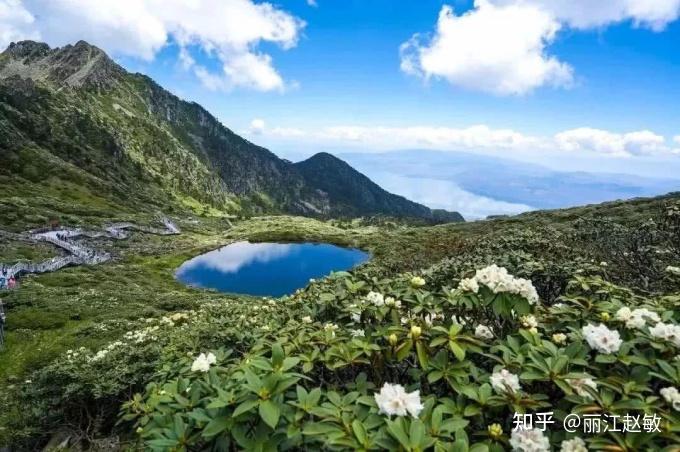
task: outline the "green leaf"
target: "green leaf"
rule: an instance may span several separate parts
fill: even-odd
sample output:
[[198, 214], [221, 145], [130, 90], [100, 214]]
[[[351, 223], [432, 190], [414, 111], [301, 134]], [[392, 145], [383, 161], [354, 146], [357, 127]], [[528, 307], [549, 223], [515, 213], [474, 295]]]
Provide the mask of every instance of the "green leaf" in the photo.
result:
[[449, 345], [449, 346], [454, 355], [459, 361], [463, 361], [465, 358], [465, 350], [455, 342], [450, 340]]
[[237, 417], [244, 413], [245, 413], [253, 409], [260, 404], [258, 399], [250, 399], [252, 400], [247, 400], [241, 403], [234, 411], [232, 415], [233, 417]]
[[367, 434], [366, 430], [361, 421], [355, 419], [352, 423], [352, 428], [355, 435], [359, 442], [359, 443], [363, 445], [367, 443]]
[[411, 450], [409, 438], [405, 430], [404, 422], [402, 418], [398, 418], [398, 419], [394, 421], [386, 420], [388, 432], [407, 450]]
[[215, 436], [226, 430], [230, 427], [232, 422], [230, 418], [226, 416], [222, 416], [214, 419], [210, 421], [202, 431], [202, 437], [209, 438]]
[[273, 429], [275, 428], [278, 423], [280, 415], [280, 410], [279, 406], [270, 400], [266, 400], [261, 402], [259, 406], [259, 412], [260, 416], [265, 423]]
[[429, 355], [426, 346], [422, 342], [418, 341], [416, 344], [416, 349], [421, 368], [426, 369], [427, 369], [429, 361]]
[[282, 347], [280, 343], [275, 343], [272, 347], [272, 366], [275, 368], [280, 368], [283, 362], [284, 356], [284, 352]]

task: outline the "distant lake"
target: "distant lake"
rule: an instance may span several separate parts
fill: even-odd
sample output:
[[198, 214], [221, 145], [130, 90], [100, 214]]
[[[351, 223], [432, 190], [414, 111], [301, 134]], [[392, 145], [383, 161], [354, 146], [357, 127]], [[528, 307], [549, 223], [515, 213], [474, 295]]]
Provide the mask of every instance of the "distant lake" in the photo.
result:
[[235, 243], [193, 258], [183, 263], [176, 272], [176, 278], [185, 284], [197, 287], [215, 289], [221, 292], [276, 297], [293, 293], [295, 290], [306, 286], [311, 278], [321, 278], [335, 271], [348, 270], [369, 260], [369, 254], [361, 250], [320, 243], [251, 243], [243, 241]]

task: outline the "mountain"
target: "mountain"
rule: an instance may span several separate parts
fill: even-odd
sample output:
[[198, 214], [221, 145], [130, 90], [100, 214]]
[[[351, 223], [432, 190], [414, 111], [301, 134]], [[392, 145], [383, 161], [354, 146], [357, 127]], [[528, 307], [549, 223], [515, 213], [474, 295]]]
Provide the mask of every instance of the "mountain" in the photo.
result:
[[[198, 104], [181, 100], [144, 75], [128, 73], [101, 50], [83, 41], [54, 49], [43, 43], [23, 41], [11, 44], [0, 56], [0, 150], [4, 164], [0, 166], [0, 185], [8, 187], [0, 196], [40, 204], [45, 214], [61, 212], [53, 205], [76, 204], [84, 210], [95, 208], [111, 211], [149, 209], [169, 210], [182, 209], [203, 212], [217, 211], [237, 214], [284, 213], [329, 217], [360, 215], [408, 216], [433, 221], [442, 219], [428, 208], [388, 193], [338, 159], [326, 166], [327, 155], [316, 156], [305, 164], [293, 164], [235, 134]], [[459, 215], [451, 214], [445, 218], [462, 219]], [[343, 196], [339, 191], [347, 189], [352, 192]], [[331, 179], [338, 185], [328, 185]]]
[[309, 184], [320, 189], [327, 194], [329, 200], [343, 216], [357, 216], [368, 215], [378, 212], [402, 217], [425, 218], [430, 218], [438, 222], [464, 221], [462, 216], [455, 212], [448, 212], [440, 210], [434, 211], [422, 205], [408, 200], [404, 197], [392, 194], [384, 190], [365, 176], [340, 159], [328, 153], [319, 153], [306, 160], [294, 164]]
[[[489, 214], [511, 214], [530, 209], [551, 209], [598, 203], [612, 200], [661, 195], [676, 190], [680, 187], [680, 177], [673, 175], [673, 167], [664, 173], [657, 169], [655, 177], [651, 177], [613, 172], [611, 159], [593, 164], [590, 172], [557, 170], [544, 165], [495, 156], [453, 151], [436, 151], [419, 149], [380, 153], [343, 153], [339, 156], [387, 189], [406, 196], [417, 202], [427, 202], [429, 206], [460, 210], [466, 218], [483, 217]], [[429, 190], [420, 190], [425, 185]]]

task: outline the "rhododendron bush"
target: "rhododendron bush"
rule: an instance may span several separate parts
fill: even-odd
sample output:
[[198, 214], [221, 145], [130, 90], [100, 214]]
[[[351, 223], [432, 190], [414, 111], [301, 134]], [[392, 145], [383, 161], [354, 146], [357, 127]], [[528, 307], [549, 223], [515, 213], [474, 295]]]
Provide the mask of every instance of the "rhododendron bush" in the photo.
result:
[[[73, 426], [86, 437], [117, 436], [132, 449], [173, 450], [321, 450], [562, 451], [675, 451], [680, 441], [680, 218], [675, 207], [649, 219], [652, 213], [633, 208], [610, 219], [566, 212], [532, 220], [514, 218], [453, 228], [408, 228], [383, 236], [388, 250], [350, 273], [342, 272], [310, 283], [306, 288], [279, 299], [207, 295], [198, 303], [155, 316], [127, 319], [120, 331], [88, 347], [74, 347], [5, 389], [3, 412], [14, 438]], [[585, 433], [564, 431], [562, 421], [570, 415], [658, 416], [658, 431]], [[544, 431], [533, 427], [514, 430], [513, 415], [553, 412], [554, 423]], [[441, 240], [450, 240], [449, 247], [440, 249]]]
[[[558, 302], [550, 305], [539, 300], [530, 281], [515, 277], [502, 267], [489, 266], [439, 287], [431, 285], [425, 276], [367, 280], [342, 272], [270, 307], [279, 317], [258, 316], [257, 323], [261, 336], [249, 347], [236, 350], [227, 343], [222, 347], [199, 349], [167, 362], [161, 372], [147, 387], [124, 405], [121, 418], [135, 427], [140, 442], [153, 449], [270, 449], [511, 450], [659, 450], [680, 443], [680, 365], [678, 345], [669, 336], [679, 321], [676, 312], [678, 296], [646, 298], [609, 283], [596, 274], [577, 273]], [[659, 432], [582, 434], [566, 433], [558, 422], [570, 413], [655, 414], [661, 417]], [[557, 427], [546, 430], [513, 430], [512, 414], [553, 411]]]

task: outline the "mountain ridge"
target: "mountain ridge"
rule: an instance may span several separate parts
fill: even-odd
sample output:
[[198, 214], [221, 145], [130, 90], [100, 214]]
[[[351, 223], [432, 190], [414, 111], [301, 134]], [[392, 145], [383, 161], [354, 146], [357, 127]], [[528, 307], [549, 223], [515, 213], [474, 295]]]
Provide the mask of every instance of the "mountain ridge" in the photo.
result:
[[[15, 174], [42, 184], [41, 176], [59, 179], [73, 178], [74, 171], [93, 195], [123, 192], [113, 197], [117, 204], [152, 204], [159, 207], [170, 204], [207, 211], [213, 209], [237, 214], [286, 213], [323, 217], [333, 217], [362, 214], [417, 218], [439, 223], [443, 219], [428, 208], [387, 192], [342, 161], [344, 180], [334, 179], [345, 188], [353, 188], [353, 184], [360, 183], [359, 192], [371, 193], [373, 198], [353, 197], [349, 205], [333, 187], [317, 185], [325, 176], [310, 173], [309, 168], [283, 160], [267, 149], [240, 137], [197, 103], [183, 100], [169, 92], [145, 75], [129, 73], [109, 58], [104, 51], [83, 41], [57, 48], [33, 41], [22, 41], [10, 45], [0, 56], [0, 130], [6, 132], [0, 146], [10, 152], [10, 165], [5, 170], [5, 179]], [[43, 168], [42, 162], [52, 160], [51, 156], [58, 157], [58, 164]], [[451, 212], [451, 221], [461, 221], [462, 217]]]

